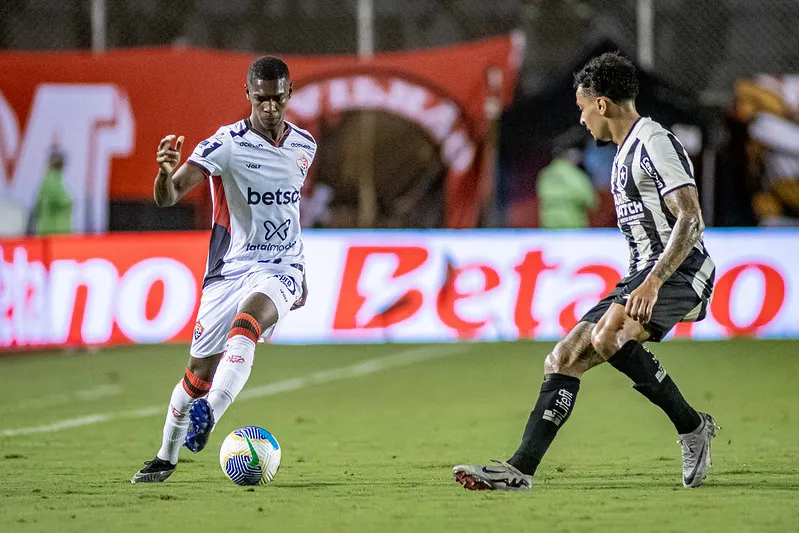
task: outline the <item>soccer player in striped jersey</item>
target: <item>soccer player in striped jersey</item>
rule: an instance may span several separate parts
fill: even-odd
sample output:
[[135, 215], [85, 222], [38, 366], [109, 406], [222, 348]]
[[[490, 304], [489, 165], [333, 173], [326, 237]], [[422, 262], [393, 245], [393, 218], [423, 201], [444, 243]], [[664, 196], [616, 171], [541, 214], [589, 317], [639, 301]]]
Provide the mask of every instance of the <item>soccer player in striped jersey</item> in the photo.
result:
[[316, 151], [316, 143], [309, 133], [283, 119], [292, 91], [287, 65], [280, 58], [265, 56], [254, 61], [248, 70], [245, 93], [252, 109], [249, 118], [222, 127], [211, 137], [199, 143], [184, 165], [179, 167], [183, 137], [168, 136], [161, 140], [157, 153], [159, 172], [154, 183], [154, 194], [157, 205], [164, 207], [173, 205], [195, 186], [208, 180], [213, 202], [213, 220], [206, 273], [188, 364], [183, 377], [173, 389], [166, 415], [161, 447], [152, 461], [134, 475], [131, 483], [162, 482], [174, 472], [182, 445], [197, 453], [203, 449], [215, 424], [239, 394], [249, 377], [258, 340], [270, 336], [275, 326], [289, 311], [304, 306], [307, 295], [303, 250], [299, 221], [300, 192]]
[[682, 449], [682, 481], [684, 487], [698, 487], [704, 480], [710, 465], [710, 445], [717, 428], [713, 418], [692, 408], [657, 359], [641, 344], [647, 341], [659, 342], [678, 322], [703, 320], [713, 288], [715, 267], [703, 243], [703, 224], [691, 162], [679, 140], [657, 122], [639, 115], [634, 102], [639, 90], [633, 63], [617, 53], [606, 53], [589, 61], [575, 76], [576, 101], [581, 113], [580, 121], [598, 142], [612, 142], [618, 146], [612, 169], [612, 186], [619, 227], [628, 243], [630, 252], [630, 271], [617, 287], [586, 314], [545, 359], [544, 380], [538, 399], [527, 423], [519, 449], [509, 460], [491, 465], [459, 465], [453, 468], [456, 480], [468, 489], [522, 490], [531, 488], [533, 475], [560, 428], [567, 422], [575, 403], [583, 373], [606, 361], [632, 380], [634, 388], [662, 410], [675, 426]]

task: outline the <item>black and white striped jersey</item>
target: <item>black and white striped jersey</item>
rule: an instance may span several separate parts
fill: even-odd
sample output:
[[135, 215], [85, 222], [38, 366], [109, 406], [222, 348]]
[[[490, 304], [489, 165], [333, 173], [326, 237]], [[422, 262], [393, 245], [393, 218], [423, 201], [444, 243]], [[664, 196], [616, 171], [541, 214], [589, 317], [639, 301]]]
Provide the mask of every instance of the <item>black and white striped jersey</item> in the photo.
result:
[[[617, 151], [613, 164], [611, 186], [617, 214], [618, 226], [627, 240], [630, 250], [630, 276], [654, 265], [663, 252], [670, 237], [676, 220], [664, 201], [664, 197], [677, 189], [688, 186], [695, 187], [693, 166], [684, 147], [672, 133], [650, 118], [641, 117], [636, 122]], [[701, 239], [674, 275], [683, 277], [704, 301], [709, 299], [712, 292], [715, 267]]]

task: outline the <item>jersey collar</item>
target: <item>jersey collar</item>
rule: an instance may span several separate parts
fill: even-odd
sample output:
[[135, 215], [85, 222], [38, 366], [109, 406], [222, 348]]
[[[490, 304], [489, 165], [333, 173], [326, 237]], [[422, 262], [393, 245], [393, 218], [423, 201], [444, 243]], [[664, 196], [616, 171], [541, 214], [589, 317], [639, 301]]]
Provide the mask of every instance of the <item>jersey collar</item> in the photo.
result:
[[251, 122], [248, 117], [245, 121], [247, 128], [255, 134], [267, 141], [272, 145], [276, 147], [282, 147], [289, 135], [292, 129], [291, 124], [284, 120], [285, 128], [283, 134], [277, 142], [274, 141], [270, 138], [260, 133], [253, 128]]
[[642, 119], [645, 117], [639, 116], [633, 124], [631, 128], [625, 137], [622, 143], [618, 146], [617, 153], [620, 153], [626, 143], [630, 138], [635, 136], [635, 132], [638, 127], [642, 124]]

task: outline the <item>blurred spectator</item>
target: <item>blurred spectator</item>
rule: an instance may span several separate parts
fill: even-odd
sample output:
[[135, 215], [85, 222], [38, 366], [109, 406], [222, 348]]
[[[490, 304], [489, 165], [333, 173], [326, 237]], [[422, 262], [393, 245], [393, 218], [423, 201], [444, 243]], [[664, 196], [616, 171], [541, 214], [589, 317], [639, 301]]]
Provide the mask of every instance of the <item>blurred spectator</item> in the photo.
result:
[[753, 197], [753, 207], [761, 226], [799, 226], [799, 76], [783, 76], [779, 77], [762, 75], [755, 80], [741, 80], [736, 85], [736, 116], [747, 124], [748, 142], [747, 147], [748, 171], [756, 181], [756, 191]]
[[614, 144], [610, 143], [600, 146], [592, 139], [585, 144], [584, 155], [585, 160], [584, 165], [588, 173], [595, 188], [599, 190], [605, 190], [610, 191], [611, 187], [611, 177], [613, 161], [616, 154], [617, 148]]
[[24, 235], [26, 231], [27, 216], [27, 212], [16, 203], [5, 197], [0, 197], [0, 213], [3, 213], [0, 217], [0, 237], [15, 237]]
[[590, 215], [589, 219], [591, 227], [615, 227], [617, 223], [614, 200], [611, 190], [611, 178], [613, 162], [617, 149], [616, 145], [609, 143], [600, 145], [591, 137], [586, 141], [584, 151], [584, 165], [598, 194], [599, 206]]
[[40, 188], [33, 212], [34, 221], [34, 234], [39, 235], [66, 234], [71, 233], [72, 221], [72, 198], [63, 181], [64, 156], [56, 146], [51, 151], [48, 168]]
[[555, 148], [553, 161], [538, 174], [536, 185], [540, 214], [540, 224], [541, 228], [554, 229], [585, 228], [589, 226], [588, 211], [596, 209], [598, 205], [598, 197], [587, 174], [579, 166], [583, 154], [577, 147]]

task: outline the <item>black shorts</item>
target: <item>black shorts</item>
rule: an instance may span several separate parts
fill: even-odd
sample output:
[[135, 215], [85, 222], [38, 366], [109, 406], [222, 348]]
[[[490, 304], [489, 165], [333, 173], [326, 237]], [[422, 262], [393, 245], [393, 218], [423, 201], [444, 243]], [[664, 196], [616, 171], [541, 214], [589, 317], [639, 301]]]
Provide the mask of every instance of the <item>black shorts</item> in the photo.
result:
[[[708, 301], [701, 299], [688, 281], [675, 273], [661, 287], [658, 292], [658, 297], [653, 309], [650, 321], [644, 326], [650, 334], [650, 341], [659, 342], [679, 322], [689, 322], [700, 321], [706, 316]], [[650, 266], [636, 274], [624, 278], [617, 284], [616, 288], [601, 300], [581, 318], [583, 322], [597, 323], [613, 303], [626, 305], [629, 294], [642, 283], [651, 270]]]

